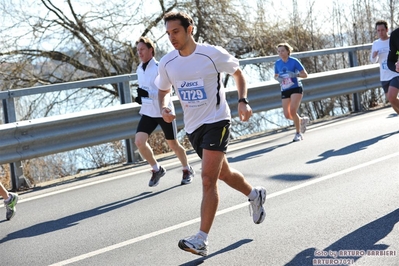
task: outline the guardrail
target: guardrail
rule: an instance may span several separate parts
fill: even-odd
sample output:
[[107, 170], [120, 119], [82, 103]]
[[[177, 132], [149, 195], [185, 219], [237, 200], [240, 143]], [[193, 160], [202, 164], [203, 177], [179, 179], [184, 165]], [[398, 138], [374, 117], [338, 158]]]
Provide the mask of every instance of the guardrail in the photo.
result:
[[30, 120], [0, 125], [0, 164], [9, 163], [38, 157], [75, 149], [108, 142], [133, 137], [140, 117], [139, 112], [139, 108], [136, 104], [130, 103], [128, 104], [87, 111]]
[[[89, 146], [133, 137], [140, 118], [139, 112], [140, 106], [134, 103], [69, 114], [12, 123], [0, 125], [0, 164], [4, 164]], [[307, 79], [303, 80], [305, 91], [304, 102], [320, 100], [331, 97], [365, 91], [380, 86], [378, 66], [371, 65], [309, 75]], [[254, 112], [258, 112], [281, 107], [281, 95], [278, 84], [274, 82], [266, 82], [250, 86], [248, 92], [250, 104]], [[228, 90], [226, 94], [233, 116], [237, 116], [237, 90]], [[176, 114], [178, 126], [183, 126], [183, 115], [181, 105], [175, 95], [173, 99], [176, 109]]]
[[[138, 112], [140, 107], [136, 104], [131, 102], [131, 96], [129, 82], [137, 79], [136, 73], [118, 76], [21, 89], [4, 91], [0, 92], [0, 98], [3, 102], [3, 108], [6, 124], [0, 126], [0, 164], [10, 163], [13, 189], [18, 189], [23, 177], [20, 161], [37, 157], [112, 141], [120, 140], [125, 138], [126, 156], [129, 163], [134, 162], [134, 152], [132, 140], [139, 117]], [[121, 106], [45, 118], [16, 122], [14, 98], [19, 97], [50, 92], [96, 86], [103, 84], [118, 84]], [[314, 101], [336, 96], [355, 93], [354, 98], [356, 93], [380, 86], [378, 68], [377, 64], [363, 67], [339, 70], [313, 74], [303, 81], [305, 88], [304, 102]], [[281, 107], [280, 91], [278, 85], [275, 81], [271, 81], [249, 86], [249, 94], [250, 104], [254, 112], [258, 112]], [[372, 44], [297, 53], [292, 55], [299, 58], [347, 52], [349, 56], [350, 66], [357, 65], [356, 51], [370, 49]], [[262, 57], [240, 60], [240, 65], [274, 62], [279, 56]], [[227, 91], [227, 99], [231, 107], [233, 117], [237, 115], [237, 92], [233, 89]], [[182, 111], [178, 98], [174, 97], [178, 126], [183, 127]]]

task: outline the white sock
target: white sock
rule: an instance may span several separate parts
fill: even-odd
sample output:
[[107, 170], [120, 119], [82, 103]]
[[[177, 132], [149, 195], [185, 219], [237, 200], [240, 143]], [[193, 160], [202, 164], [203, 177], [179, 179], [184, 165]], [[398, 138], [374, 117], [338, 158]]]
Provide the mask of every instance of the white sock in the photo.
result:
[[256, 189], [254, 188], [253, 187], [249, 195], [248, 196], [249, 200], [253, 201], [254, 200], [257, 198], [258, 194]]
[[156, 172], [158, 172], [160, 170], [159, 165], [157, 162], [156, 164], [152, 166], [153, 170]]
[[185, 167], [184, 165], [183, 170], [190, 170], [190, 166], [188, 165], [186, 166]]
[[207, 234], [204, 232], [200, 230], [197, 234], [196, 236], [201, 238], [205, 240], [204, 241], [206, 244], [208, 241], [208, 234]]

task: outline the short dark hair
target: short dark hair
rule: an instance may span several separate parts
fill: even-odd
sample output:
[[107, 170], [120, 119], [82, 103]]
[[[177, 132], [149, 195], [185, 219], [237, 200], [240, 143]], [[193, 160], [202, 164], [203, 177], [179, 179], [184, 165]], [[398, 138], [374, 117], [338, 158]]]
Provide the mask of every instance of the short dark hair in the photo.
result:
[[143, 36], [141, 36], [136, 42], [136, 46], [141, 42], [145, 44], [148, 48], [152, 48], [153, 50], [152, 55], [155, 56], [155, 45], [151, 39], [147, 37]]
[[386, 29], [388, 29], [388, 25], [387, 21], [383, 20], [379, 20], [375, 23], [375, 27], [376, 29], [378, 25], [384, 25]]
[[[187, 28], [190, 26], [193, 26], [194, 28], [194, 23], [192, 18], [191, 17], [191, 16], [186, 13], [182, 12], [176, 12], [172, 11], [165, 14], [163, 19], [165, 24], [169, 21], [174, 20], [179, 20], [181, 24], [187, 32]], [[193, 35], [193, 32], [192, 33]]]

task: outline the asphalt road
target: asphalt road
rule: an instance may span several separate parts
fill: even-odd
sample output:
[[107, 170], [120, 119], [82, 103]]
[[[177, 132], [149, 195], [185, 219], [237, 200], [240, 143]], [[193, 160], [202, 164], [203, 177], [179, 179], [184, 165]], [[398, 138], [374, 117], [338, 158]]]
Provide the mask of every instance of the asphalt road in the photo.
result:
[[[227, 155], [232, 166], [244, 173], [248, 181], [255, 186], [265, 186], [268, 194], [266, 202], [267, 216], [265, 222], [259, 225], [253, 224], [246, 197], [220, 182], [220, 203], [216, 219], [209, 236], [209, 256], [201, 257], [180, 250], [177, 245], [179, 239], [197, 233], [199, 226], [199, 213], [201, 197], [200, 162], [195, 154], [189, 154], [190, 162], [197, 174], [193, 184], [180, 187], [181, 169], [177, 159], [172, 156], [166, 157], [160, 162], [168, 171], [156, 188], [148, 188], [149, 167], [144, 164], [111, 168], [100, 174], [93, 174], [83, 180], [75, 180], [21, 194], [16, 216], [10, 221], [0, 220], [0, 265], [227, 265], [346, 265], [399, 266], [399, 118], [389, 107], [375, 111], [357, 114], [311, 125], [305, 135], [304, 141], [292, 144], [293, 130], [272, 134], [265, 134], [232, 142]], [[0, 212], [6, 212], [2, 206]]]

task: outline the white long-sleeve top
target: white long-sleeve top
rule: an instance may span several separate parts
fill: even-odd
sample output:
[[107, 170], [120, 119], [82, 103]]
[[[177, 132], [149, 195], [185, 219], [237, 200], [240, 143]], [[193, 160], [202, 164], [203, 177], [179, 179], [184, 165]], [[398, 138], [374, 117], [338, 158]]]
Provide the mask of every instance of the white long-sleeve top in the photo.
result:
[[[378, 39], [373, 42], [371, 51], [370, 56], [370, 61], [373, 63], [377, 63], [377, 61], [380, 65], [380, 80], [383, 81], [388, 81], [397, 76], [399, 76], [399, 73], [394, 72], [389, 69], [387, 65], [387, 58], [389, 51], [389, 39], [385, 40]], [[377, 56], [373, 58], [372, 56], [373, 56], [374, 51], [378, 51], [378, 52]]]

